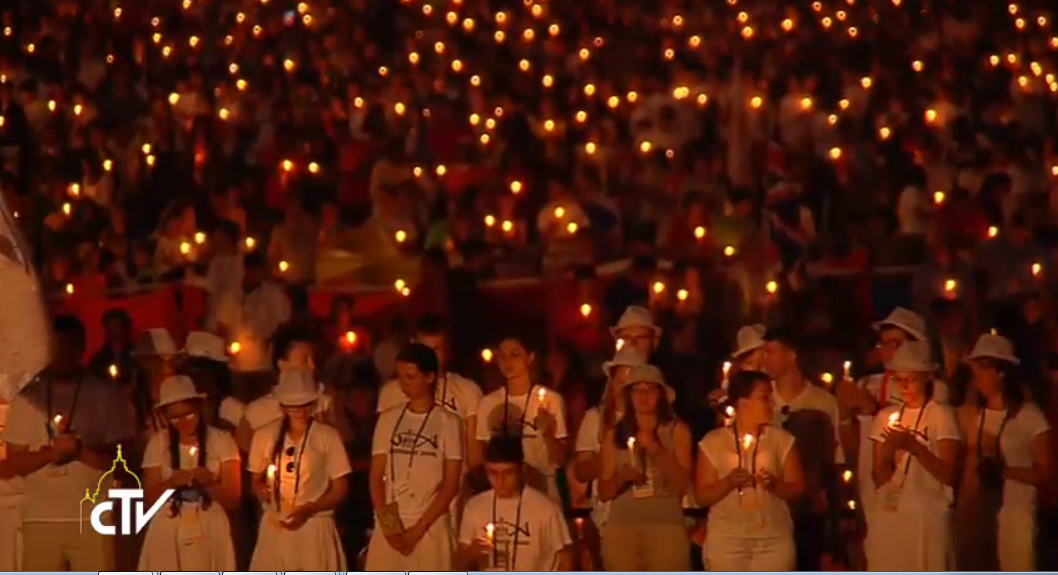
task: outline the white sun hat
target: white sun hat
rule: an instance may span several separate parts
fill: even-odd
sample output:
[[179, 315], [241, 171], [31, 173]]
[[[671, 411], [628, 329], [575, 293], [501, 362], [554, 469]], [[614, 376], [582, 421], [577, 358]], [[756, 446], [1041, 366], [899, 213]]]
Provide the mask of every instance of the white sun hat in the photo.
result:
[[229, 361], [226, 351], [226, 346], [224, 340], [218, 336], [209, 332], [195, 331], [189, 333], [186, 339], [184, 351], [189, 357], [195, 357], [225, 363]]
[[626, 366], [633, 367], [644, 364], [642, 359], [636, 350], [630, 346], [623, 346], [615, 352], [613, 359], [603, 363], [602, 368], [605, 375], [609, 377], [612, 369], [616, 367]]
[[675, 401], [676, 393], [675, 389], [670, 386], [665, 382], [663, 374], [660, 369], [653, 365], [643, 363], [634, 366], [628, 377], [622, 384], [619, 389], [623, 390], [624, 388], [637, 383], [649, 383], [657, 385], [664, 389], [670, 403]]
[[154, 328], [140, 332], [137, 337], [133, 352], [134, 356], [154, 356], [169, 357], [177, 355], [179, 352], [172, 336], [166, 328]]
[[731, 355], [732, 358], [736, 358], [760, 348], [766, 344], [764, 337], [766, 333], [766, 328], [762, 325], [756, 324], [741, 327], [737, 334], [737, 349]]
[[281, 405], [294, 406], [301, 406], [318, 400], [323, 392], [322, 386], [316, 383], [310, 371], [299, 369], [286, 369], [279, 374], [279, 379], [273, 393]]
[[640, 306], [629, 306], [620, 317], [616, 325], [610, 328], [610, 333], [615, 339], [619, 339], [618, 332], [624, 329], [631, 328], [642, 327], [649, 328], [655, 331], [656, 335], [660, 336], [662, 332], [661, 328], [655, 325], [653, 316], [649, 310]]
[[979, 337], [972, 351], [964, 360], [968, 361], [985, 358], [1006, 361], [1016, 365], [1020, 365], [1020, 359], [1015, 355], [1013, 343], [1003, 336], [992, 334], [984, 334]]
[[920, 315], [912, 311], [902, 307], [897, 307], [884, 319], [874, 323], [872, 326], [877, 332], [888, 327], [894, 327], [902, 330], [913, 336], [916, 340], [923, 341], [927, 341], [925, 321]]
[[198, 392], [191, 378], [181, 375], [167, 377], [160, 385], [159, 398], [156, 404], [156, 408], [160, 408], [183, 401], [201, 399], [205, 398], [206, 394]]
[[906, 341], [896, 351], [892, 359], [885, 366], [887, 370], [899, 372], [934, 372], [938, 366], [932, 360], [929, 341]]

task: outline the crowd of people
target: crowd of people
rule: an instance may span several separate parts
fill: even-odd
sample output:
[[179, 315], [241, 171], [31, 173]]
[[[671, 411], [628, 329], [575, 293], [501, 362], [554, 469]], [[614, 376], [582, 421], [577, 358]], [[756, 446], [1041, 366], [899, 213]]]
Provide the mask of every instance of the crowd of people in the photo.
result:
[[[86, 351], [82, 319], [56, 312], [52, 364], [31, 383], [0, 378], [4, 457], [0, 462], [0, 569], [149, 570], [507, 569], [724, 570], [859, 568], [894, 570], [1058, 569], [1054, 550], [1034, 542], [1058, 537], [1052, 429], [1058, 422], [1058, 116], [1058, 14], [1046, 1], [888, 0], [645, 2], [530, 0], [59, 0], [16, 0], [0, 4], [0, 187], [57, 310], [76, 312], [78, 297], [104, 302], [103, 346]], [[82, 528], [74, 503], [121, 455], [151, 498], [175, 492], [142, 537], [103, 537]], [[195, 285], [207, 292], [204, 315], [179, 330], [124, 313], [107, 299], [169, 284]], [[491, 279], [573, 284], [573, 293], [491, 309], [481, 292]], [[408, 297], [381, 313], [366, 314], [356, 290], [378, 284]], [[308, 300], [326, 289], [340, 289], [326, 318]], [[11, 266], [7, 238], [0, 234], [0, 265]]]

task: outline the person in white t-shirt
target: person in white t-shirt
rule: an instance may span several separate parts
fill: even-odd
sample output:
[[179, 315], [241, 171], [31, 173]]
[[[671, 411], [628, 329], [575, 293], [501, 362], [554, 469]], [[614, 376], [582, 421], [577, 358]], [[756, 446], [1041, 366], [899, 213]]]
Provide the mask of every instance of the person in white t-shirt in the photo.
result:
[[346, 571], [347, 562], [333, 518], [334, 509], [346, 499], [351, 466], [338, 432], [333, 427], [313, 419], [322, 390], [309, 372], [292, 369], [281, 372], [274, 394], [285, 416], [254, 433], [247, 464], [252, 477], [253, 491], [262, 504], [263, 512], [256, 546], [249, 567], [253, 571]]
[[953, 503], [953, 487], [958, 475], [957, 460], [961, 438], [954, 413], [950, 407], [931, 400], [931, 374], [936, 370], [927, 342], [905, 342], [886, 366], [890, 373], [890, 382], [899, 389], [903, 404], [884, 407], [872, 422], [873, 461], [872, 474], [877, 509], [869, 518], [865, 547], [868, 569], [872, 571], [948, 571], [954, 567], [951, 527], [951, 507]]
[[637, 351], [642, 362], [648, 362], [659, 344], [662, 333], [661, 327], [655, 326], [653, 316], [648, 309], [638, 306], [629, 306], [621, 315], [616, 325], [610, 328], [611, 334], [617, 342], [618, 349], [628, 346]]
[[806, 485], [793, 435], [771, 424], [774, 417], [773, 390], [769, 375], [756, 371], [738, 371], [729, 378], [729, 404], [734, 407], [733, 424], [711, 431], [700, 441], [695, 493], [698, 503], [709, 508], [707, 543], [703, 559], [712, 571], [790, 571], [796, 566], [793, 524], [788, 502], [801, 496]]
[[503, 387], [484, 396], [479, 406], [476, 436], [481, 452], [490, 439], [499, 435], [513, 435], [521, 438], [526, 461], [530, 468], [527, 480], [530, 485], [546, 493], [557, 503], [562, 503], [555, 476], [558, 469], [566, 464], [568, 453], [568, 435], [565, 418], [565, 404], [561, 394], [544, 386], [532, 384], [531, 368], [535, 355], [521, 338], [511, 336], [503, 340], [498, 347], [496, 356], [499, 369], [507, 381]]
[[[24, 488], [24, 480], [15, 474], [15, 470], [7, 459], [6, 443], [0, 439], [0, 571], [19, 571], [22, 557], [21, 532], [21, 511]], [[6, 398], [0, 398], [0, 436], [2, 438], [7, 416], [8, 404]]]
[[211, 235], [210, 244], [213, 250], [206, 276], [205, 290], [208, 294], [206, 328], [211, 331], [222, 333], [233, 333], [241, 318], [240, 310], [243, 280], [243, 256], [240, 250], [240, 232], [236, 223], [225, 220], [219, 223]]
[[899, 233], [909, 236], [924, 237], [929, 230], [929, 219], [931, 215], [931, 210], [925, 189], [926, 183], [926, 173], [920, 166], [915, 166], [912, 171], [911, 179], [900, 193], [897, 202], [897, 216], [899, 223]]
[[491, 571], [546, 571], [567, 572], [575, 570], [571, 539], [566, 521], [559, 506], [546, 495], [526, 485], [524, 476], [525, 464], [522, 444], [516, 436], [500, 435], [489, 440], [484, 451], [484, 467], [491, 489], [470, 499], [465, 508], [460, 527], [458, 541], [459, 549], [456, 564], [459, 569]]
[[760, 371], [765, 342], [766, 328], [760, 324], [742, 326], [738, 331], [736, 337], [736, 348], [731, 355], [731, 361], [724, 364], [720, 385], [709, 393], [709, 401], [716, 408], [721, 408], [726, 401], [729, 374], [738, 371]]
[[619, 395], [615, 390], [622, 387], [633, 367], [643, 363], [637, 351], [629, 346], [618, 350], [611, 361], [603, 362], [603, 372], [608, 378], [599, 407], [588, 408], [583, 417], [576, 437], [573, 473], [577, 480], [590, 486], [593, 513], [592, 518], [597, 528], [602, 530], [608, 514], [609, 503], [598, 500], [598, 482], [601, 470], [601, 442], [605, 432], [616, 424], [622, 411]]
[[462, 420], [454, 413], [436, 405], [435, 400], [439, 363], [435, 352], [424, 344], [413, 343], [400, 352], [396, 361], [399, 386], [407, 401], [384, 411], [379, 417], [373, 437], [370, 489], [376, 520], [367, 552], [366, 569], [370, 571], [446, 571], [452, 568], [452, 537], [449, 508], [459, 491], [463, 458]]
[[163, 382], [156, 408], [162, 411], [168, 423], [167, 432], [154, 434], [148, 441], [143, 459], [143, 476], [146, 504], [150, 505], [169, 488], [175, 490], [169, 502], [148, 525], [138, 564], [139, 571], [224, 571], [236, 569], [235, 553], [227, 512], [237, 507], [241, 498], [242, 479], [238, 449], [229, 434], [207, 424], [204, 409], [205, 394], [197, 392], [194, 382], [188, 376], [173, 376]]
[[[999, 335], [986, 334], [979, 338], [967, 360], [973, 372], [972, 386], [979, 394], [979, 401], [965, 405], [958, 410], [958, 420], [968, 448], [958, 506], [960, 523], [956, 529], [957, 569], [1016, 571], [1034, 571], [1036, 555], [1037, 489], [1046, 485], [1052, 469], [1049, 424], [1040, 409], [1024, 397], [1023, 383], [1017, 375], [1018, 359], [1009, 340]], [[984, 529], [985, 537], [965, 536], [971, 524], [995, 525], [995, 531]], [[980, 565], [974, 559], [994, 554], [998, 561]]]
[[[436, 399], [437, 404], [445, 408], [459, 417], [464, 423], [464, 433], [466, 465], [467, 469], [475, 469], [480, 463], [479, 444], [474, 440], [477, 428], [478, 408], [483, 394], [475, 382], [458, 374], [446, 370], [449, 358], [447, 329], [442, 317], [431, 314], [422, 317], [415, 323], [413, 341], [434, 349], [438, 359], [439, 369]], [[377, 412], [381, 413], [407, 402], [409, 398], [403, 393], [400, 381], [395, 379], [383, 385], [379, 394]]]
[[258, 251], [244, 256], [243, 267], [243, 279], [239, 301], [239, 311], [237, 324], [230, 327], [228, 335], [231, 341], [239, 344], [239, 352], [234, 356], [233, 369], [238, 372], [251, 373], [267, 372], [269, 368], [269, 345], [276, 331], [290, 319], [291, 312], [289, 299], [281, 287], [270, 279], [267, 261]]

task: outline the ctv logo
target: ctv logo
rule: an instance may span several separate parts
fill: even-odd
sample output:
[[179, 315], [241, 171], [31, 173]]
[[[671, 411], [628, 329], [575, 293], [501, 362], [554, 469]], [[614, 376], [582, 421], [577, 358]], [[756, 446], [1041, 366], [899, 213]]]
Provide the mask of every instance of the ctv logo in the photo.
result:
[[[117, 534], [126, 535], [138, 534], [176, 491], [172, 489], [166, 490], [150, 508], [144, 511], [144, 494], [140, 478], [129, 470], [119, 444], [117, 455], [110, 470], [101, 476], [93, 495], [88, 487], [79, 505], [81, 520], [80, 524], [83, 533], [83, 513], [85, 501], [92, 504], [90, 522], [93, 529], [101, 535], [112, 536]], [[136, 479], [137, 489], [108, 489], [108, 500], [98, 501], [103, 482], [116, 471], [119, 463], [127, 474]], [[120, 530], [114, 525], [103, 524], [103, 514], [113, 512], [115, 499], [122, 501], [121, 512]], [[135, 509], [135, 529], [132, 524], [133, 508]]]

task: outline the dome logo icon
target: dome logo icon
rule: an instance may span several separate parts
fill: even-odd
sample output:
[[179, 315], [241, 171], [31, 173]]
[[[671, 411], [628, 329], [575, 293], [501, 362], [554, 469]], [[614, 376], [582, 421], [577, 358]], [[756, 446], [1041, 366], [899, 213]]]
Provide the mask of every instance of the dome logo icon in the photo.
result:
[[[80, 502], [81, 527], [83, 531], [83, 514], [86, 502], [91, 506], [90, 523], [93, 529], [101, 535], [112, 536], [117, 534], [126, 535], [138, 534], [174, 494], [176, 490], [168, 489], [144, 512], [144, 494], [142, 482], [138, 476], [129, 469], [119, 444], [116, 457], [110, 470], [101, 476], [93, 493], [91, 488], [86, 488], [84, 496]], [[100, 494], [108, 477], [112, 477], [120, 465], [124, 472], [135, 480], [137, 489], [107, 489], [107, 500], [100, 500]], [[121, 510], [120, 525], [106, 525], [103, 521], [103, 513], [111, 513], [114, 508], [114, 500], [122, 501]]]

